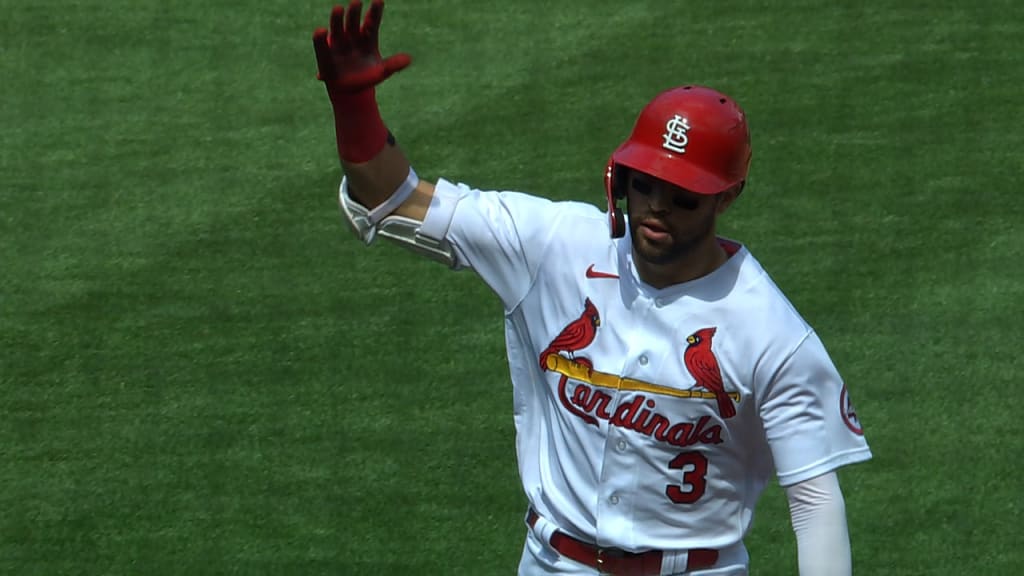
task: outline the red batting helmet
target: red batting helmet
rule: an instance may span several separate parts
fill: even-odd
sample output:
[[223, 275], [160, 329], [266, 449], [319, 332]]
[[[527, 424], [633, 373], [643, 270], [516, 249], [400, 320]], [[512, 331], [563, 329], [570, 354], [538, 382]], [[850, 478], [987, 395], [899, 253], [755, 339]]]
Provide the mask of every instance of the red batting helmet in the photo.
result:
[[726, 95], [707, 87], [693, 85], [670, 89], [658, 95], [642, 110], [628, 139], [619, 146], [609, 159], [605, 179], [613, 237], [622, 237], [625, 232], [625, 223], [616, 201], [626, 197], [621, 168], [634, 169], [698, 194], [714, 195], [746, 181], [751, 155], [749, 132], [744, 112], [736, 102]]

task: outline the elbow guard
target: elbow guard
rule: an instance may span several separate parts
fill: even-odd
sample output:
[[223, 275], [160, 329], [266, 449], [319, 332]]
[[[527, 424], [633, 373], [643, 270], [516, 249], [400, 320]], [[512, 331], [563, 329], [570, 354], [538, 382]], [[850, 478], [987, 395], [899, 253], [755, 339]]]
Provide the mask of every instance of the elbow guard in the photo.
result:
[[390, 214], [411, 195], [419, 181], [415, 172], [410, 168], [409, 176], [390, 198], [376, 208], [370, 210], [351, 197], [348, 191], [347, 180], [343, 178], [339, 192], [339, 201], [343, 215], [351, 230], [367, 247], [379, 236], [416, 253], [447, 265], [453, 267], [456, 260], [451, 246], [446, 240], [431, 238], [420, 233], [422, 222], [410, 218]]

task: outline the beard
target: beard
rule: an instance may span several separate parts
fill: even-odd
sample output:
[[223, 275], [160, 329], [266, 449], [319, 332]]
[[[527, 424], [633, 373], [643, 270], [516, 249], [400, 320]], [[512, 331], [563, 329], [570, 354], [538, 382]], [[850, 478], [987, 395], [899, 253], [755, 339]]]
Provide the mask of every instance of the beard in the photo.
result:
[[662, 266], [685, 259], [710, 237], [714, 235], [715, 221], [715, 210], [710, 210], [703, 217], [685, 230], [669, 230], [670, 238], [664, 242], [658, 242], [647, 239], [639, 230], [641, 218], [636, 218], [631, 215], [628, 221], [632, 244], [635, 255], [649, 264], [658, 266]]

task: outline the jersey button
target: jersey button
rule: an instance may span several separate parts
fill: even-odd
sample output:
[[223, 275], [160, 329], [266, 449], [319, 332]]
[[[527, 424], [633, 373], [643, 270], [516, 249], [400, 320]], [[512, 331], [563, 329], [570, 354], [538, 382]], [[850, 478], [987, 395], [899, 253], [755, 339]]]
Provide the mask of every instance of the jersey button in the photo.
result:
[[640, 365], [645, 367], [648, 363], [648, 359], [646, 355], [641, 355], [638, 360]]
[[661, 307], [665, 305], [665, 300], [662, 298], [658, 298], [655, 300], [655, 304], [657, 307]]
[[617, 447], [620, 452], [625, 452], [627, 447], [627, 443], [623, 440], [619, 440], [617, 444]]
[[609, 499], [609, 503], [612, 505], [617, 505], [619, 502], [619, 497], [616, 495], [612, 495]]

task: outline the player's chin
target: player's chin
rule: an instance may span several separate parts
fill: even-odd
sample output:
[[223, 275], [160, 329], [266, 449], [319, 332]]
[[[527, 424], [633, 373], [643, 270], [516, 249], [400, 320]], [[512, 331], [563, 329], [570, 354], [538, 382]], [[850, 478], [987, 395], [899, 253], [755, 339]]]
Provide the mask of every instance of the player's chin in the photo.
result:
[[676, 256], [672, 243], [664, 244], [655, 242], [644, 238], [640, 238], [634, 242], [635, 252], [641, 259], [650, 264], [661, 265], [672, 262]]

